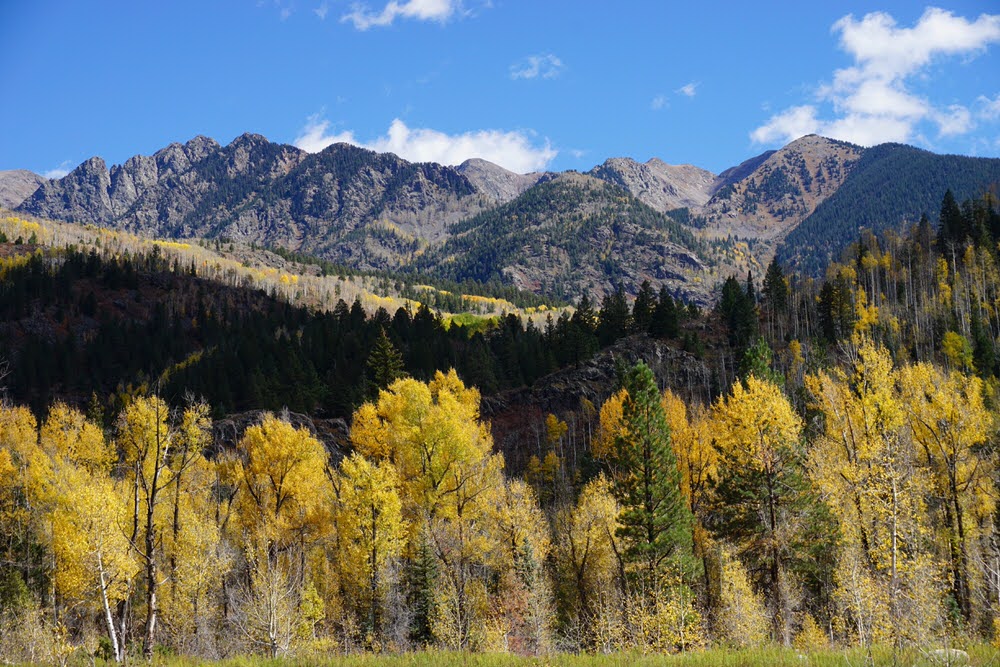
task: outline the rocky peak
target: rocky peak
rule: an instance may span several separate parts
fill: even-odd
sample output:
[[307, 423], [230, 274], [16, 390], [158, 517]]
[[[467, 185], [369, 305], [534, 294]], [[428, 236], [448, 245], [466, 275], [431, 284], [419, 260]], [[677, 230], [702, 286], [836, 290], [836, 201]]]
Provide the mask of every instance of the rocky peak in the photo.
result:
[[13, 208], [19, 205], [35, 192], [41, 184], [47, 182], [46, 178], [27, 170], [11, 170], [7, 171], [0, 171], [0, 208]]
[[766, 240], [780, 238], [814, 211], [817, 206], [841, 186], [864, 149], [855, 145], [814, 135], [807, 135], [776, 151], [765, 153], [723, 173], [716, 184], [716, 191], [702, 212], [709, 224], [726, 233], [735, 230], [739, 233], [753, 235]]
[[472, 158], [459, 165], [456, 170], [470, 181], [477, 191], [501, 203], [505, 203], [512, 200], [547, 176], [546, 173], [537, 172], [526, 174], [518, 174], [486, 160], [478, 158]]
[[641, 201], [656, 210], [663, 212], [682, 207], [697, 208], [708, 202], [716, 176], [709, 171], [690, 165], [670, 165], [655, 157], [644, 163], [640, 163], [630, 158], [611, 158], [588, 172], [593, 176], [621, 186]]

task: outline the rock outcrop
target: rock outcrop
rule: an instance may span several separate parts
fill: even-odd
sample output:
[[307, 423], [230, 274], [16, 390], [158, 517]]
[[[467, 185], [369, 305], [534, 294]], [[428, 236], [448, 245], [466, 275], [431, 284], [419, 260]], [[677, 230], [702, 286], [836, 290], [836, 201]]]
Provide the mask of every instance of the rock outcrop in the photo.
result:
[[19, 205], [35, 191], [39, 186], [48, 180], [44, 177], [27, 170], [11, 170], [7, 171], [0, 171], [0, 208], [12, 209]]

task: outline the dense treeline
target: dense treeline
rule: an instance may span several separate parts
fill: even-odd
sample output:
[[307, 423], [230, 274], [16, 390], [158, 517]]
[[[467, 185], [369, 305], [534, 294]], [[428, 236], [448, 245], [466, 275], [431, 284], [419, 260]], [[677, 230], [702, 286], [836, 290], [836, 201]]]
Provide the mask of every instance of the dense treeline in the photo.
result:
[[851, 177], [798, 226], [790, 232], [778, 250], [779, 261], [794, 263], [798, 272], [815, 276], [821, 275], [830, 261], [838, 258], [843, 250], [856, 240], [858, 229], [865, 228], [877, 234], [900, 229], [902, 225], [918, 220], [922, 214], [935, 211], [943, 192], [951, 187], [959, 201], [981, 195], [985, 184], [1000, 183], [1000, 160], [936, 154], [909, 146], [888, 143], [866, 149], [856, 163], [851, 166]]
[[[6, 381], [11, 397], [42, 415], [56, 396], [112, 414], [126, 404], [130, 395], [156, 390], [175, 406], [189, 393], [206, 398], [216, 415], [253, 409], [282, 410], [346, 417], [379, 386], [373, 384], [370, 358], [382, 331], [402, 360], [401, 372], [426, 381], [436, 371], [455, 367], [465, 380], [487, 394], [530, 384], [559, 368], [582, 363], [597, 350], [634, 331], [628, 321], [605, 322], [604, 317], [631, 317], [622, 287], [609, 302], [617, 305], [598, 314], [585, 299], [572, 317], [564, 312], [540, 328], [516, 315], [446, 320], [423, 304], [414, 312], [404, 307], [391, 314], [382, 307], [369, 314], [357, 300], [350, 306], [341, 299], [330, 312], [299, 308], [255, 290], [226, 286], [194, 276], [193, 267], [183, 267], [158, 252], [110, 257], [75, 249], [44, 252], [32, 246], [10, 246], [22, 250], [3, 261], [0, 294], [0, 338], [12, 371]], [[676, 337], [678, 316], [672, 298], [664, 293], [671, 309], [661, 337]], [[652, 314], [657, 302], [653, 294], [644, 302]]]
[[352, 416], [351, 453], [337, 462], [311, 434], [269, 414], [247, 429], [234, 448], [205, 458], [210, 426], [208, 405], [194, 403], [173, 412], [156, 396], [134, 398], [107, 431], [61, 403], [39, 424], [27, 408], [0, 407], [0, 613], [5, 627], [0, 652], [6, 659], [54, 660], [75, 652], [117, 660], [162, 649], [207, 658], [234, 654], [398, 650], [426, 646], [482, 651], [684, 651], [711, 643], [734, 647], [776, 642], [807, 650], [835, 645], [902, 647], [994, 635], [997, 592], [995, 416], [989, 405], [994, 392], [976, 376], [922, 362], [895, 364], [887, 348], [858, 336], [843, 364], [805, 374], [812, 425], [796, 411], [766, 356], [711, 405], [687, 405], [669, 390], [661, 394], [649, 368], [640, 363], [623, 374], [620, 388], [593, 417], [592, 470], [570, 474], [557, 453], [568, 426], [553, 414], [547, 421], [548, 456], [533, 460], [523, 479], [507, 477], [486, 423], [478, 419], [479, 391], [465, 386], [454, 372], [436, 374], [429, 382], [398, 378]]
[[[112, 258], [70, 249], [63, 252], [29, 252], [4, 261], [0, 300], [3, 344], [13, 371], [7, 381], [12, 397], [41, 413], [56, 395], [85, 401], [94, 393], [106, 407], [120, 406], [130, 390], [159, 386], [165, 396], [178, 401], [187, 390], [206, 397], [219, 413], [255, 408], [292, 410], [347, 416], [366, 395], [365, 364], [380, 329], [384, 329], [404, 356], [406, 373], [428, 379], [434, 370], [455, 366], [469, 372], [487, 392], [524, 384], [568, 361], [555, 348], [554, 336], [569, 337], [578, 329], [566, 318], [548, 334], [514, 316], [477, 334], [456, 323], [447, 328], [440, 316], [421, 306], [414, 314], [401, 308], [391, 317], [383, 308], [370, 316], [357, 301], [350, 307], [341, 300], [331, 312], [311, 312], [253, 290], [226, 287], [199, 278], [156, 253]], [[597, 349], [593, 331], [577, 355], [581, 359]]]
[[360, 271], [305, 253], [288, 250], [279, 246], [266, 248], [287, 260], [306, 265], [313, 265], [319, 267], [323, 275], [371, 275], [393, 285], [403, 298], [427, 304], [430, 308], [453, 312], [463, 312], [478, 295], [504, 300], [518, 307], [525, 308], [546, 305], [561, 305], [557, 300], [554, 304], [551, 298], [544, 298], [498, 281], [492, 281], [484, 283], [473, 280], [459, 282], [431, 276], [420, 276], [419, 280], [422, 285], [434, 287], [433, 291], [412, 285], [415, 276], [389, 271]]

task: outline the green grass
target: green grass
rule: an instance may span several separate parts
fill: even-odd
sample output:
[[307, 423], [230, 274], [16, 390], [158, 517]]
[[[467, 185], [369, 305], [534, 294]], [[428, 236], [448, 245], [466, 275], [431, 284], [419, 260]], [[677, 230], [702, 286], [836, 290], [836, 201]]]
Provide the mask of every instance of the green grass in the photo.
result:
[[[883, 648], [871, 651], [871, 663], [865, 651], [858, 649], [833, 650], [820, 652], [800, 653], [793, 649], [767, 647], [748, 650], [715, 649], [689, 652], [677, 655], [646, 655], [627, 653], [605, 655], [561, 654], [539, 657], [522, 657], [504, 654], [479, 654], [429, 651], [394, 655], [360, 655], [354, 656], [322, 655], [271, 660], [257, 657], [241, 657], [210, 663], [216, 667], [556, 667], [826, 667], [852, 667], [872, 664], [923, 667], [941, 666], [947, 663], [935, 662], [919, 649], [903, 650], [894, 657], [891, 650]], [[998, 650], [988, 645], [958, 645], [970, 654], [969, 666], [978, 667], [1000, 666]], [[190, 667], [206, 664], [203, 660], [180, 657], [154, 659], [153, 664], [162, 667]]]

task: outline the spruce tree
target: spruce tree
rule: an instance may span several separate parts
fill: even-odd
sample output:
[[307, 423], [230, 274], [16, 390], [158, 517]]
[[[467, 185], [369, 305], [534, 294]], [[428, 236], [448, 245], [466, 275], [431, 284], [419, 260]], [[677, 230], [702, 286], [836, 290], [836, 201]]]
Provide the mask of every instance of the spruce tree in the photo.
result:
[[393, 381], [406, 376], [403, 359], [401, 355], [386, 334], [384, 329], [380, 328], [378, 337], [369, 355], [366, 366], [369, 383], [368, 394], [369, 398], [376, 398], [379, 391], [387, 388]]

